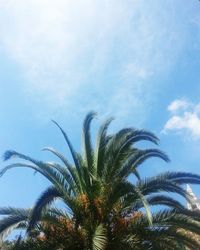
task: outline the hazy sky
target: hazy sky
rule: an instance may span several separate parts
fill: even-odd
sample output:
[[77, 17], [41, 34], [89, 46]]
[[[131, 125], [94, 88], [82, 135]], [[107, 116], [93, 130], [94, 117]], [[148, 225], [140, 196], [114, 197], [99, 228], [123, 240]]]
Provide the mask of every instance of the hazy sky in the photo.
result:
[[[0, 0], [0, 151], [1, 155], [7, 149], [13, 149], [40, 159], [52, 160], [49, 154], [41, 151], [44, 146], [52, 146], [68, 155], [68, 150], [62, 137], [50, 120], [55, 119], [63, 126], [78, 150], [80, 149], [81, 127], [82, 121], [86, 113], [91, 110], [99, 112], [99, 117], [94, 123], [94, 131], [105, 117], [113, 116], [117, 117], [111, 127], [112, 131], [128, 126], [148, 129], [156, 133], [161, 139], [160, 148], [166, 152], [171, 159], [171, 164], [166, 164], [158, 160], [151, 160], [140, 168], [144, 176], [154, 175], [166, 170], [199, 172], [200, 166], [200, 2], [196, 0], [107, 0], [55, 0]], [[32, 206], [36, 198], [48, 183], [45, 179], [38, 174], [34, 175], [31, 170], [16, 169], [10, 171], [0, 179], [0, 206]], [[200, 188], [196, 186], [193, 190], [200, 195]], [[2, 168], [6, 163], [1, 162]]]

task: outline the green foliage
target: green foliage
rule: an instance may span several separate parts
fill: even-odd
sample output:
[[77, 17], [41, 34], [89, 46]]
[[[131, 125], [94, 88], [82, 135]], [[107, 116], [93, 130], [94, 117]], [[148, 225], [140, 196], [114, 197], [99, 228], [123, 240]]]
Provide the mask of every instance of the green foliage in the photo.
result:
[[[103, 123], [98, 132], [95, 145], [93, 145], [90, 132], [91, 122], [97, 114], [90, 112], [86, 117], [83, 124], [82, 140], [83, 154], [76, 152], [66, 133], [58, 123], [53, 121], [62, 133], [72, 155], [73, 163], [69, 162], [66, 158], [55, 149], [47, 147], [43, 150], [50, 152], [59, 159], [62, 163], [52, 163], [39, 161], [15, 151], [7, 151], [4, 155], [5, 161], [14, 158], [19, 158], [26, 162], [13, 163], [3, 168], [0, 173], [1, 176], [10, 169], [17, 167], [29, 168], [41, 174], [51, 182], [52, 186], [46, 189], [40, 196], [31, 210], [12, 208], [0, 208], [0, 215], [4, 216], [0, 223], [0, 233], [4, 235], [14, 228], [26, 228], [30, 236], [18, 243], [18, 249], [92, 249], [96, 250], [123, 249], [180, 249], [180, 245], [197, 248], [198, 242], [184, 234], [180, 230], [188, 230], [196, 234], [200, 234], [200, 214], [197, 212], [193, 214], [185, 208], [182, 203], [175, 200], [169, 194], [174, 193], [189, 201], [190, 197], [182, 186], [187, 183], [194, 184], [200, 184], [200, 176], [195, 174], [179, 172], [169, 172], [152, 177], [142, 179], [139, 173], [140, 166], [150, 158], [155, 157], [168, 162], [169, 158], [165, 153], [155, 148], [142, 150], [136, 147], [136, 142], [145, 141], [158, 145], [158, 139], [155, 135], [148, 131], [131, 128], [125, 128], [114, 134], [108, 134], [108, 129], [112, 119], [109, 119]], [[66, 209], [62, 210], [53, 207], [53, 202], [57, 199], [62, 200]], [[166, 206], [161, 211], [152, 212], [151, 206]], [[39, 236], [41, 233], [45, 236], [42, 240]], [[136, 175], [135, 179], [129, 177]], [[38, 232], [34, 237], [33, 232]]]

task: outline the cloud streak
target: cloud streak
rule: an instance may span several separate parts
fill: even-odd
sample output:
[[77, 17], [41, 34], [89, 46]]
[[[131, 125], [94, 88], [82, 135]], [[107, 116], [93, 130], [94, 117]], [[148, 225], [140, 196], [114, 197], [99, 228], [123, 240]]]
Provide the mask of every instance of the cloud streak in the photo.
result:
[[177, 16], [176, 8], [180, 8], [181, 4], [175, 5], [170, 1], [160, 4], [160, 1], [131, 1], [125, 0], [115, 1], [99, 0], [71, 1], [61, 0], [57, 1], [37, 0], [25, 1], [21, 0], [17, 1], [9, 0], [0, 3], [0, 46], [14, 62], [18, 64], [25, 79], [21, 86], [28, 100], [35, 106], [38, 114], [38, 107], [40, 107], [41, 116], [47, 115], [58, 114], [60, 110], [72, 109], [76, 107], [77, 112], [87, 112], [91, 107], [101, 112], [116, 114], [125, 118], [131, 115], [137, 115], [139, 120], [146, 116], [139, 114], [151, 103], [154, 90], [159, 87], [154, 81], [154, 77], [169, 71], [176, 61], [183, 48], [186, 41], [187, 34], [184, 30], [183, 18]]

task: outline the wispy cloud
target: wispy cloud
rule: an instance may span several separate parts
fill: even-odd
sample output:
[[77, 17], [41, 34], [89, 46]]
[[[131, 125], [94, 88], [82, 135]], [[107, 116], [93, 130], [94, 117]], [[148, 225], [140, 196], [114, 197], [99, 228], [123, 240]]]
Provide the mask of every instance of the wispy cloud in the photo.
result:
[[[172, 1], [166, 1], [162, 4], [158, 1], [134, 1], [122, 0], [118, 1], [96, 0], [75, 1], [63, 0], [54, 1], [44, 0], [17, 1], [11, 0], [0, 2], [0, 47], [18, 64], [25, 79], [21, 86], [29, 102], [36, 107], [37, 113], [46, 114], [58, 114], [58, 110], [67, 110], [74, 109], [78, 112], [94, 109], [106, 113], [112, 113], [121, 116], [139, 115], [151, 102], [154, 91], [159, 86], [152, 79], [163, 72], [165, 73], [173, 66], [182, 50], [187, 39], [187, 33], [181, 16], [175, 10], [183, 8], [181, 3], [176, 6]], [[145, 113], [140, 117], [145, 117]]]
[[190, 105], [191, 107], [191, 103], [186, 100], [182, 99], [176, 99], [178, 100], [174, 100], [168, 107], [168, 110], [173, 113], [174, 113], [181, 110], [186, 110]]
[[163, 132], [170, 132], [168, 131], [180, 132], [185, 135], [193, 138], [194, 139], [200, 139], [200, 103], [195, 104], [190, 102], [179, 99], [178, 99], [174, 101], [168, 106], [168, 109], [171, 113], [169, 119], [164, 126]]

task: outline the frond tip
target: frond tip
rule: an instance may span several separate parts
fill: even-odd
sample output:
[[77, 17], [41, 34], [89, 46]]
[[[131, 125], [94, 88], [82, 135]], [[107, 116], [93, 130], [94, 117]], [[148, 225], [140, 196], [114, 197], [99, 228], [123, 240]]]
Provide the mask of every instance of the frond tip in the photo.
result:
[[13, 150], [9, 150], [5, 151], [5, 152], [2, 157], [4, 161], [6, 161], [16, 156], [17, 152]]

